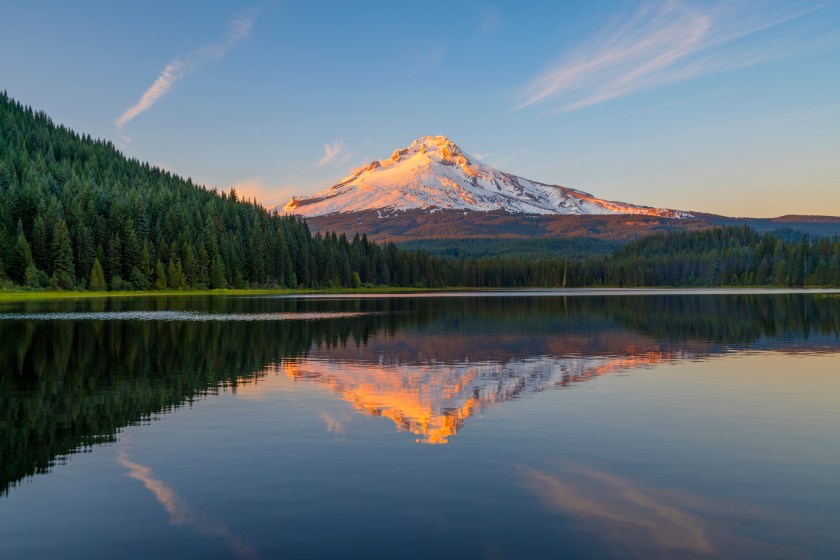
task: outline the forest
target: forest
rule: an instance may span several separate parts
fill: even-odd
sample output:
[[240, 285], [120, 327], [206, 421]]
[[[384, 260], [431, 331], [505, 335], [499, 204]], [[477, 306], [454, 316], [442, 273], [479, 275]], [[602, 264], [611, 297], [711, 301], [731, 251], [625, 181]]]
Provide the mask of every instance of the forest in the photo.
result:
[[167, 290], [237, 288], [347, 288], [390, 286], [426, 288], [461, 287], [706, 286], [840, 286], [840, 242], [835, 238], [759, 233], [746, 227], [716, 228], [702, 231], [658, 233], [624, 245], [610, 254], [577, 255], [544, 253], [512, 257], [432, 254], [369, 241], [363, 233], [351, 237], [324, 232], [312, 233], [304, 219], [272, 214], [255, 201], [240, 199], [234, 190], [221, 193], [122, 154], [111, 142], [91, 138], [54, 123], [47, 115], [0, 94], [0, 288], [10, 290]]

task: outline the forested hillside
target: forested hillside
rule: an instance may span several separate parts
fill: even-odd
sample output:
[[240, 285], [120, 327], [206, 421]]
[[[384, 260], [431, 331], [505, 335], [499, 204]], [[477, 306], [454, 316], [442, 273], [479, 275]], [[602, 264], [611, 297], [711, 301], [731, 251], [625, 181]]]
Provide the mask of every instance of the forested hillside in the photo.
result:
[[747, 226], [710, 229], [696, 232], [675, 232], [651, 235], [621, 247], [605, 262], [604, 277], [606, 283], [636, 285], [753, 285], [800, 286], [807, 285], [840, 286], [840, 243], [837, 238], [819, 237], [812, 241], [808, 236], [789, 231], [761, 234]]
[[609, 256], [571, 260], [545, 259], [535, 260], [507, 258], [463, 259], [451, 262], [446, 279], [454, 285], [500, 287], [561, 286], [565, 287], [710, 286], [840, 286], [840, 239], [823, 237], [811, 242], [807, 235], [797, 235], [784, 239], [772, 234], [761, 234], [746, 226], [708, 229], [703, 231], [657, 233], [622, 246]]
[[837, 238], [760, 234], [747, 227], [728, 227], [697, 231], [656, 233], [625, 245], [609, 256], [585, 256], [553, 251], [512, 257], [496, 256], [487, 247], [458, 257], [403, 250], [390, 243], [379, 245], [360, 235], [311, 234], [306, 222], [298, 218], [273, 215], [255, 202], [238, 200], [235, 193], [220, 194], [160, 169], [125, 157], [109, 142], [95, 140], [54, 124], [47, 115], [18, 104], [0, 93], [0, 287], [42, 289], [137, 290], [280, 287], [307, 288], [377, 286], [454, 287], [713, 286], [840, 286], [840, 243]]
[[333, 235], [311, 236], [306, 224], [299, 219], [271, 216], [258, 203], [238, 200], [235, 194], [219, 194], [163, 170], [123, 156], [110, 142], [95, 140], [53, 123], [47, 115], [15, 102], [4, 92], [0, 97], [0, 282], [33, 288], [82, 289], [148, 289], [353, 286], [361, 283], [414, 285], [421, 283], [421, 271], [428, 279], [435, 276], [420, 270], [417, 255], [368, 243], [364, 236], [351, 240]]

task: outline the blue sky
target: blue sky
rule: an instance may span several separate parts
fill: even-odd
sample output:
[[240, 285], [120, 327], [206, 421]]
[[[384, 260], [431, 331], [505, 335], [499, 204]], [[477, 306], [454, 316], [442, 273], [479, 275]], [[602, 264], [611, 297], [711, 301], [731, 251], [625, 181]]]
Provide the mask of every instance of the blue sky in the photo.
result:
[[836, 2], [718, 2], [705, 0], [652, 2], [348, 2], [50, 2], [6, 0], [0, 26], [0, 89], [80, 132], [113, 140], [126, 154], [222, 189], [232, 186], [269, 206], [325, 188], [365, 161], [385, 158], [420, 135], [445, 134], [468, 152], [504, 170], [532, 179], [583, 189], [599, 197], [657, 206], [744, 216], [772, 216], [791, 213], [840, 215], [840, 4]]

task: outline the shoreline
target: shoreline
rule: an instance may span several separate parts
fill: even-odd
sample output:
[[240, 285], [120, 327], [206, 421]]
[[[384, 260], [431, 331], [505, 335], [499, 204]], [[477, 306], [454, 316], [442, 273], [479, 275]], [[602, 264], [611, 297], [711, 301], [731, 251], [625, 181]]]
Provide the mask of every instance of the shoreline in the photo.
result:
[[263, 296], [315, 298], [372, 297], [390, 296], [405, 297], [413, 296], [424, 297], [468, 297], [474, 295], [509, 297], [520, 295], [548, 296], [625, 295], [724, 295], [757, 294], [771, 295], [798, 294], [824, 295], [828, 297], [840, 297], [840, 288], [806, 287], [802, 288], [754, 287], [622, 287], [529, 288], [428, 288], [383, 287], [377, 288], [297, 289], [231, 289], [197, 290], [133, 291], [0, 291], [0, 302], [46, 301], [53, 300], [79, 299], [142, 298], [178, 297], [258, 297]]

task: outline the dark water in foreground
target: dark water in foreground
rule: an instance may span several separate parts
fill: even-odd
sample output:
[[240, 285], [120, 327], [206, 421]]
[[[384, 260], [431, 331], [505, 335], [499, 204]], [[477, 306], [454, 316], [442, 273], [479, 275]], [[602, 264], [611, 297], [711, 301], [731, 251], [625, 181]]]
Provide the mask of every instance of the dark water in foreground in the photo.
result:
[[748, 295], [524, 295], [505, 297], [305, 298], [160, 298], [19, 304], [0, 307], [0, 558], [641, 558], [838, 558], [840, 534], [840, 298], [804, 294]]

